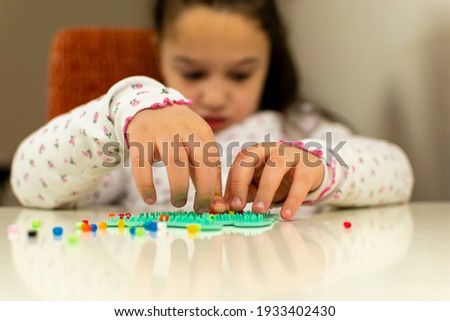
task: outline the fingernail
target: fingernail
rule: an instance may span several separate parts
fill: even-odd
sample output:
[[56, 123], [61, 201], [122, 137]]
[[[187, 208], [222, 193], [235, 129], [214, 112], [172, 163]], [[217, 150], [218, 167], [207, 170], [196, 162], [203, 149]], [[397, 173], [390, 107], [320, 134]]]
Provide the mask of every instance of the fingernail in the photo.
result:
[[284, 209], [282, 213], [283, 218], [290, 219], [292, 218], [292, 211], [289, 209]]
[[238, 197], [234, 197], [232, 200], [231, 205], [233, 208], [237, 208], [241, 207], [242, 203], [240, 199]]
[[218, 207], [222, 207], [221, 208], [226, 206], [224, 202], [221, 200], [215, 200], [213, 204], [213, 206], [217, 209]]
[[176, 207], [180, 207], [186, 204], [186, 200], [178, 200], [174, 202], [174, 206]]
[[263, 210], [265, 209], [265, 205], [262, 201], [258, 201], [254, 203], [254, 208], [256, 209]]
[[209, 213], [209, 208], [203, 207], [197, 210], [199, 211], [196, 212], [201, 213]]
[[150, 198], [146, 198], [145, 201], [146, 204], [152, 205], [155, 201], [153, 198], [149, 197]]

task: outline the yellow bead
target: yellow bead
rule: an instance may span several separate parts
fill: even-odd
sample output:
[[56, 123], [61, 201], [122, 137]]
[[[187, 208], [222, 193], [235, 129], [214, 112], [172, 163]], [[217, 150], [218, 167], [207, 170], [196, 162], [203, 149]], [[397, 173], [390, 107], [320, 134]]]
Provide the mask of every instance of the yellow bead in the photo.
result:
[[125, 227], [125, 223], [123, 219], [119, 219], [118, 224], [118, 228], [124, 228]]
[[201, 228], [200, 225], [196, 224], [190, 224], [186, 226], [187, 231], [192, 234], [197, 233], [199, 232]]

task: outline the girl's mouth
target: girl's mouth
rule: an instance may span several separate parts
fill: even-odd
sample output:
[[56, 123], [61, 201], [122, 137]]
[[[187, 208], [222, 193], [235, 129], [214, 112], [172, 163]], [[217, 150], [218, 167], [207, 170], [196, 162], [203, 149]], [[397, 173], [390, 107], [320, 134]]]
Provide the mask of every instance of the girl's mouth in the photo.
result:
[[209, 125], [213, 131], [218, 130], [224, 127], [226, 123], [226, 119], [221, 117], [204, 117], [204, 119]]

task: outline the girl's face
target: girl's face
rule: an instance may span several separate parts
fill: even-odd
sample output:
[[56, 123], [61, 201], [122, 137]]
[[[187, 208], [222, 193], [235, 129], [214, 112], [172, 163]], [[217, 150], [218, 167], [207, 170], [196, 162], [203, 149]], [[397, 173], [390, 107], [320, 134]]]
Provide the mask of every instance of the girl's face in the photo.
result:
[[259, 26], [256, 21], [249, 19], [240, 14], [224, 10], [216, 10], [200, 6], [188, 9], [182, 13], [172, 22], [168, 21], [163, 38], [160, 43], [160, 54], [162, 75], [167, 86], [175, 88], [188, 98], [193, 100], [191, 107], [194, 111], [204, 118], [215, 132], [221, 130], [241, 121], [254, 112], [258, 107], [267, 74], [270, 56], [270, 45], [267, 35]]

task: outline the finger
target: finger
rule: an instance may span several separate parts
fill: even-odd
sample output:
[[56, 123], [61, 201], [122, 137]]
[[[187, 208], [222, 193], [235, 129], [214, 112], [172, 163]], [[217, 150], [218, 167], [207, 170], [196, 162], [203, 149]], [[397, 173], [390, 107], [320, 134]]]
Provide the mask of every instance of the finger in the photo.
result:
[[248, 190], [247, 198], [247, 202], [254, 202], [257, 193], [258, 187], [256, 185], [252, 184], [250, 184]]
[[[194, 210], [198, 213], [209, 212], [210, 205], [218, 188], [216, 182], [218, 175], [217, 168], [220, 167], [220, 159], [216, 144], [213, 138], [204, 140], [196, 134], [192, 134], [191, 138], [188, 140], [189, 144], [187, 145], [189, 161], [191, 166], [193, 175], [192, 180], [196, 190], [194, 204]], [[195, 145], [193, 146], [189, 146], [192, 139]]]
[[265, 148], [260, 144], [250, 146], [238, 153], [229, 174], [229, 182], [227, 188], [228, 189], [227, 194], [230, 201], [230, 208], [233, 210], [242, 210], [246, 205], [248, 198], [248, 190], [254, 175], [256, 167], [263, 166], [266, 155]]
[[177, 137], [169, 140], [158, 140], [156, 143], [157, 148], [160, 152], [163, 161], [166, 167], [167, 174], [170, 187], [171, 201], [172, 204], [177, 207], [181, 207], [186, 205], [189, 187], [189, 162], [185, 147]]
[[227, 209], [224, 198], [222, 195], [222, 181], [221, 166], [217, 166], [217, 171], [216, 186], [215, 193], [211, 207], [211, 210], [217, 213], [222, 213], [226, 211]]
[[278, 154], [272, 154], [267, 158], [266, 162], [259, 184], [254, 203], [252, 208], [254, 212], [259, 213], [263, 213], [267, 211], [272, 202], [273, 198], [283, 179], [285, 175], [290, 169], [286, 165], [286, 159]]
[[281, 217], [286, 220], [291, 220], [299, 210], [302, 204], [310, 190], [312, 185], [311, 180], [298, 166], [294, 171], [294, 175], [291, 187], [285, 200], [280, 213]]
[[226, 185], [224, 195], [224, 199], [226, 206], [227, 211], [231, 210], [230, 205], [231, 200], [230, 199], [230, 195], [229, 191], [231, 182], [231, 170], [230, 170], [227, 177]]
[[132, 172], [135, 182], [137, 188], [141, 196], [145, 203], [151, 205], [156, 202], [157, 197], [153, 180], [152, 167], [154, 150], [153, 146], [153, 142], [148, 142], [150, 143], [145, 146], [139, 142], [146, 140], [136, 140], [130, 143], [130, 161]]

